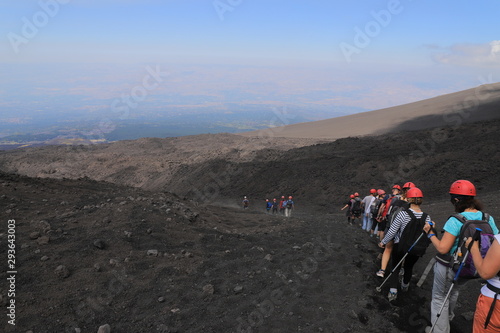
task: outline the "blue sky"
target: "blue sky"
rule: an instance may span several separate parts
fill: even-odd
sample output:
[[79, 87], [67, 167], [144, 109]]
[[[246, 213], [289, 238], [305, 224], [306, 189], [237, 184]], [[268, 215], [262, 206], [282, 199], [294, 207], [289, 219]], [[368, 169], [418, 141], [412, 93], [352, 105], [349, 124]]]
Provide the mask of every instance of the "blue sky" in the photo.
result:
[[[267, 87], [276, 86], [277, 100], [265, 96], [269, 102], [286, 103], [285, 96], [302, 93], [305, 102], [315, 105], [318, 91], [331, 91], [331, 96], [320, 102], [324, 105], [329, 100], [333, 109], [345, 106], [368, 110], [401, 104], [473, 87], [482, 83], [500, 81], [500, 27], [498, 23], [500, 1], [488, 0], [475, 2], [457, 1], [390, 0], [386, 1], [224, 0], [47, 0], [31, 1], [0, 1], [0, 108], [6, 105], [29, 109], [34, 105], [16, 100], [20, 91], [30, 102], [41, 91], [50, 89], [53, 94], [77, 95], [78, 105], [67, 105], [68, 110], [85, 108], [84, 101], [102, 100], [103, 110], [122, 91], [131, 90], [144, 75], [146, 66], [162, 66], [176, 77], [150, 93], [144, 105], [151, 99], [168, 102], [169, 93], [218, 96], [223, 104], [227, 96], [215, 88], [231, 85], [238, 89], [262, 83]], [[265, 92], [256, 89], [252, 99], [264, 98]], [[107, 95], [103, 92], [104, 86], [116, 88]], [[62, 72], [71, 65], [71, 77]], [[189, 71], [198, 75], [183, 75]], [[50, 109], [50, 100], [44, 107]]]

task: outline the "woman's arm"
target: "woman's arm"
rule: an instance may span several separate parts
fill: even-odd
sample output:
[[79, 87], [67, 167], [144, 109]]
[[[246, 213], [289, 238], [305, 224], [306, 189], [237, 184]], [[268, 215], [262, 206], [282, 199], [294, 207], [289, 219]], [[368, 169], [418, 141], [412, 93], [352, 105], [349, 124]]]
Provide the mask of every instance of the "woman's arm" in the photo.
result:
[[[448, 253], [451, 249], [456, 239], [456, 236], [455, 236], [450, 233], [446, 231], [445, 231], [443, 236], [441, 240], [440, 241], [434, 233], [436, 231], [431, 231], [431, 226], [427, 221], [424, 227], [424, 231], [428, 233], [428, 235], [435, 235], [431, 237], [430, 238], [431, 242], [439, 253], [444, 254]], [[436, 224], [433, 221], [434, 225]]]
[[380, 243], [379, 246], [382, 247], [386, 244], [393, 240], [396, 235], [399, 231], [402, 225], [405, 218], [409, 218], [408, 214], [406, 212], [402, 211], [395, 217], [395, 218], [390, 226], [388, 231], [384, 238]]
[[[479, 242], [474, 242], [471, 248], [471, 252], [472, 256], [476, 269], [480, 276], [484, 279], [490, 279], [497, 275], [500, 270], [500, 243], [496, 240], [494, 240], [491, 246], [483, 259], [480, 252], [479, 247]], [[469, 238], [467, 244], [470, 242], [471, 238]]]

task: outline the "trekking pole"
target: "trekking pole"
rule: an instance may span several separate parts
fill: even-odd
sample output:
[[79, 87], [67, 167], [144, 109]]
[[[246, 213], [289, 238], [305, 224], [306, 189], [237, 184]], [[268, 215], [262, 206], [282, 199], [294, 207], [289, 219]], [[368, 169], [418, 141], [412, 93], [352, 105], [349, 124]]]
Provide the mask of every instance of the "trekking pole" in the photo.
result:
[[[467, 250], [461, 263], [452, 281], [452, 283], [450, 287], [439, 311], [437, 314], [436, 318], [433, 323], [429, 332], [430, 333], [432, 333], [434, 329], [436, 324], [439, 319], [442, 312], [454, 286], [459, 277], [459, 275], [464, 265], [467, 258], [470, 253], [470, 250], [473, 242], [471, 242], [467, 248]], [[479, 239], [481, 230], [482, 229], [476, 228], [475, 235], [474, 233], [473, 239], [475, 240]]]
[[381, 292], [382, 288], [383, 285], [387, 282], [390, 277], [396, 270], [401, 264], [409, 253], [413, 248], [426, 233], [425, 234], [425, 230], [417, 239], [408, 250], [403, 257], [399, 262], [392, 270], [390, 273], [385, 279], [380, 286], [376, 287], [376, 291], [379, 292]]

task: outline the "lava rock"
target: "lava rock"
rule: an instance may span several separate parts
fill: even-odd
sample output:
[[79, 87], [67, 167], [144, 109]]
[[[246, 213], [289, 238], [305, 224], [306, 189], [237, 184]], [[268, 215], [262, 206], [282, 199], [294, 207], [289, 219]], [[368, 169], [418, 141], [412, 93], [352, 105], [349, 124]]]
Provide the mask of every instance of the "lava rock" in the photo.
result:
[[57, 276], [62, 279], [64, 279], [70, 276], [70, 272], [68, 268], [67, 267], [63, 265], [59, 265], [54, 271]]

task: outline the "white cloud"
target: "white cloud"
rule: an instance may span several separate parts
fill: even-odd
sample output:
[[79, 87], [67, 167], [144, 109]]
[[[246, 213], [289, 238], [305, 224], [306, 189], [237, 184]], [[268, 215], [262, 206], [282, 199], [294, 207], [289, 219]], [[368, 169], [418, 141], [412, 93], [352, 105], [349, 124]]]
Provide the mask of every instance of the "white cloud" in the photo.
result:
[[490, 43], [491, 48], [490, 55], [492, 59], [497, 59], [495, 58], [500, 57], [500, 40], [496, 40], [491, 42]]
[[456, 44], [446, 48], [441, 52], [433, 54], [433, 60], [438, 63], [462, 66], [485, 67], [500, 66], [500, 40], [496, 40], [489, 43], [479, 44], [466, 43]]

